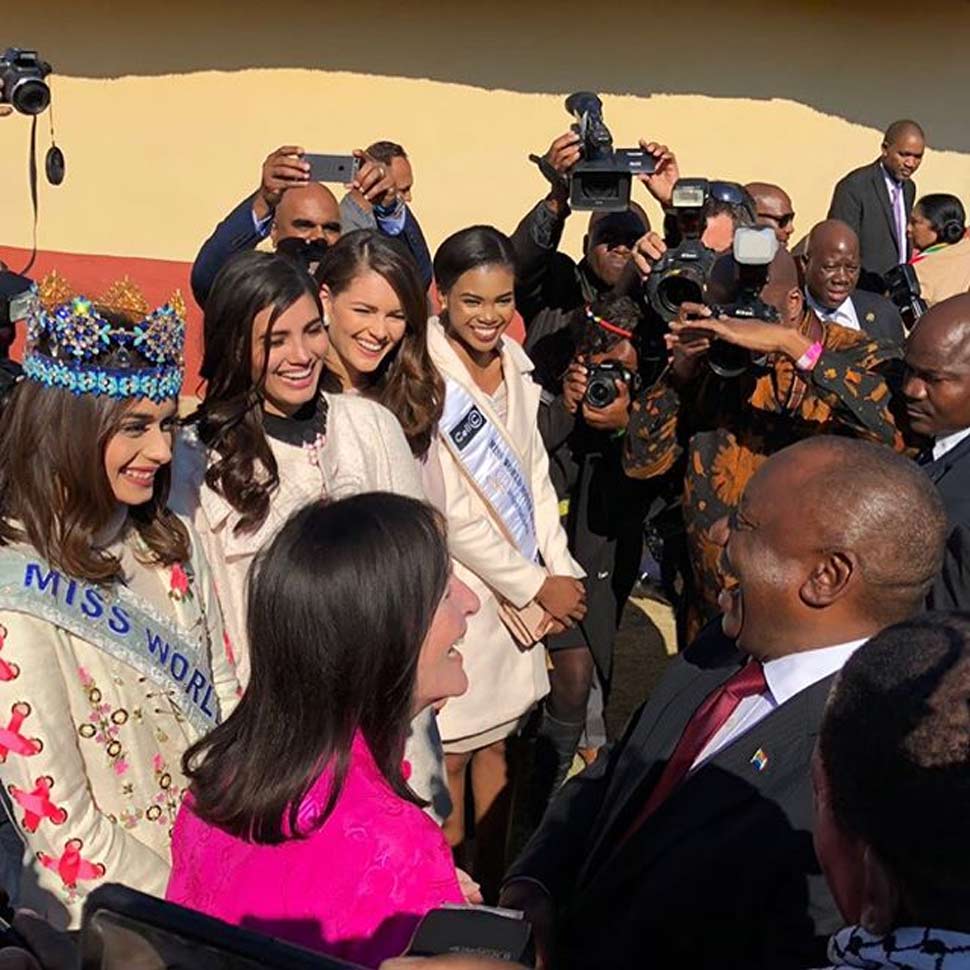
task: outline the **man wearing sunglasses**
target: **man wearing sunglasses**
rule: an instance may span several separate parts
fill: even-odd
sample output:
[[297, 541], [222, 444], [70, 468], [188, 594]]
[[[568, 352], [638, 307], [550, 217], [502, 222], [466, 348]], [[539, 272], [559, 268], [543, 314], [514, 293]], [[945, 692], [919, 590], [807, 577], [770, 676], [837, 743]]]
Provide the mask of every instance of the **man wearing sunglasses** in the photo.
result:
[[758, 226], [767, 226], [773, 229], [780, 246], [787, 249], [794, 230], [794, 219], [795, 215], [790, 197], [782, 188], [772, 183], [753, 182], [744, 186], [754, 199], [756, 210], [756, 218]]

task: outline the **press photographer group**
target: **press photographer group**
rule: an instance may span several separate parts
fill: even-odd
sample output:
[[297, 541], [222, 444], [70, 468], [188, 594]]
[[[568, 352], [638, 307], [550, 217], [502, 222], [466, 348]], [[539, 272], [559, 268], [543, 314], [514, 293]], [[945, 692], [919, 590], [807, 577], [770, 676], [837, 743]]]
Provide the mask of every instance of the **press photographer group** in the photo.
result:
[[[135, 967], [632, 968], [970, 968], [970, 589], [970, 246], [963, 203], [949, 192], [917, 193], [915, 180], [933, 132], [906, 118], [892, 123], [833, 189], [826, 219], [802, 225], [787, 187], [715, 169], [682, 173], [675, 150], [647, 137], [617, 149], [600, 95], [581, 90], [564, 99], [570, 127], [541, 154], [515, 149], [541, 191], [516, 226], [456, 225], [430, 244], [418, 218], [420, 161], [383, 129], [368, 146], [284, 144], [252, 164], [254, 185], [199, 242], [189, 279], [202, 322], [199, 378], [185, 365], [187, 300], [177, 291], [156, 307], [128, 275], [107, 287], [78, 285], [69, 268], [34, 271], [37, 255], [0, 273], [0, 882], [7, 899], [0, 962], [27, 970]], [[37, 221], [36, 120], [51, 113], [53, 70], [37, 51], [10, 47], [0, 59], [0, 128], [30, 117], [29, 188]], [[628, 690], [617, 637], [645, 637], [642, 607], [670, 622], [669, 659], [621, 732], [611, 729]], [[67, 174], [52, 123], [45, 177], [57, 187]], [[581, 254], [563, 252], [563, 231], [576, 212], [586, 221]]]

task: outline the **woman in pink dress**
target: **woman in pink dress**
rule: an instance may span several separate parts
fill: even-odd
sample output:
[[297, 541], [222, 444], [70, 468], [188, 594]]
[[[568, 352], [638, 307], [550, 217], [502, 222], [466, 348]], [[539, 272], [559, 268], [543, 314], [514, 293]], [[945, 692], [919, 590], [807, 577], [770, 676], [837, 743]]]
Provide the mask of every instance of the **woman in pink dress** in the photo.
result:
[[234, 714], [186, 753], [185, 768], [193, 786], [175, 824], [168, 899], [232, 923], [368, 966], [403, 952], [421, 916], [438, 905], [464, 902], [450, 851], [442, 834], [407, 785], [408, 767], [402, 759], [409, 723], [417, 712], [465, 692], [467, 681], [456, 646], [479, 603], [474, 593], [452, 576], [442, 521], [429, 506], [403, 496], [372, 492], [332, 503], [315, 503], [296, 513], [255, 561], [247, 614], [253, 676]]

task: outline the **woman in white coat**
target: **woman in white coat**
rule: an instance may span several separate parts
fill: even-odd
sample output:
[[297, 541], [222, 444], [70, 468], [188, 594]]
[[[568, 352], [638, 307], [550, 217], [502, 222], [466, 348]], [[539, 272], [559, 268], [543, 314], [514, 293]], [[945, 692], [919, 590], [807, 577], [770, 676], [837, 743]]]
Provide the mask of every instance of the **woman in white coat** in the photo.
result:
[[[212, 567], [225, 617], [228, 642], [244, 689], [249, 679], [249, 646], [245, 638], [247, 573], [254, 558], [298, 508], [322, 498], [339, 498], [364, 492], [385, 491], [425, 499], [415, 460], [398, 420], [381, 405], [361, 395], [322, 393], [320, 386], [330, 345], [316, 284], [296, 262], [278, 255], [254, 252], [235, 257], [218, 275], [206, 304], [202, 374], [207, 383], [205, 401], [188, 420], [175, 453], [172, 506], [192, 518]], [[439, 739], [430, 711], [416, 720], [407, 748], [411, 784], [418, 795], [431, 801], [440, 819], [448, 812]]]
[[430, 321], [428, 337], [432, 360], [446, 381], [444, 412], [426, 469], [426, 491], [447, 517], [449, 545], [458, 578], [473, 589], [482, 603], [479, 613], [470, 619], [463, 649], [470, 687], [464, 696], [450, 700], [439, 715], [452, 801], [457, 808], [445, 825], [451, 845], [458, 847], [464, 839], [463, 812], [466, 776], [470, 774], [476, 821], [476, 859], [471, 871], [488, 892], [501, 875], [508, 818], [506, 740], [549, 689], [543, 637], [583, 618], [585, 611], [582, 571], [569, 554], [548, 469], [548, 459], [536, 423], [541, 388], [531, 379], [532, 365], [522, 348], [502, 337], [515, 312], [513, 251], [510, 240], [495, 228], [479, 226], [463, 230], [446, 240], [435, 255], [435, 278], [443, 306], [440, 319]]

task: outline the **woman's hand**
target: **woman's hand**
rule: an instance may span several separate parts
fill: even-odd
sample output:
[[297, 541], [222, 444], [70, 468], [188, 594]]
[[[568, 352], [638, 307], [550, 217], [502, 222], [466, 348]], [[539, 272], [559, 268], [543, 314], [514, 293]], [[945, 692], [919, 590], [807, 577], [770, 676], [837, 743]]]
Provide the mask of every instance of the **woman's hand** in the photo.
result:
[[575, 622], [580, 621], [586, 616], [586, 591], [582, 581], [568, 576], [548, 576], [534, 599], [553, 617], [567, 626], [572, 626]]
[[480, 889], [480, 885], [466, 872], [462, 869], [456, 867], [456, 873], [458, 878], [459, 886], [467, 904], [474, 905], [480, 905], [484, 903], [484, 899]]

